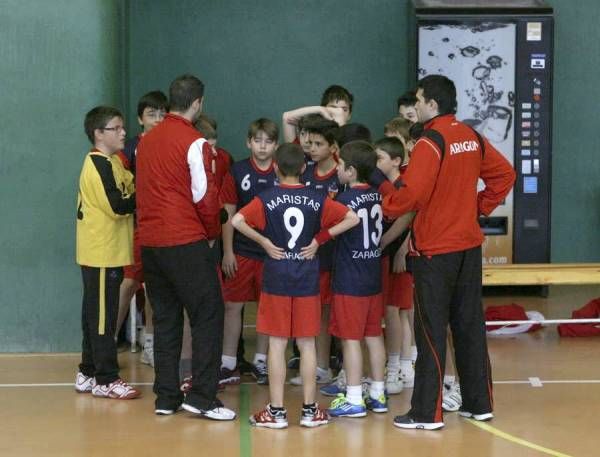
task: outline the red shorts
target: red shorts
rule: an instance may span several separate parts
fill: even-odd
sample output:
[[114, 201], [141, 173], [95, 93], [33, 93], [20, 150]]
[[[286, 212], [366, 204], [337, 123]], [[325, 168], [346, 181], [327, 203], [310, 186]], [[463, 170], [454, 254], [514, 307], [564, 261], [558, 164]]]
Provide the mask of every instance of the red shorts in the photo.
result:
[[141, 254], [141, 247], [139, 243], [138, 232], [137, 227], [134, 231], [133, 242], [133, 246], [134, 264], [130, 265], [124, 267], [124, 278], [132, 279], [137, 281], [141, 283], [144, 282], [143, 271], [142, 267]]
[[396, 307], [400, 309], [412, 309], [413, 303], [414, 282], [412, 274], [408, 272], [396, 273], [389, 273], [390, 269], [390, 258], [387, 256], [382, 258], [382, 282], [383, 300], [385, 305]]
[[320, 271], [319, 280], [320, 294], [321, 304], [332, 304], [331, 274], [331, 271]]
[[344, 339], [357, 340], [361, 340], [365, 337], [378, 336], [382, 335], [382, 320], [384, 313], [382, 294], [361, 297], [337, 294], [334, 294], [330, 314], [329, 326], [328, 330], [331, 335]]
[[318, 295], [303, 297], [294, 297], [274, 295], [262, 292], [260, 297], [257, 314], [256, 331], [263, 334], [279, 337], [293, 337], [297, 338], [318, 336], [320, 332], [321, 308], [320, 298]]
[[223, 282], [223, 298], [225, 302], [240, 303], [244, 303], [250, 301], [258, 301], [261, 291], [262, 285], [263, 263], [262, 261], [235, 254], [237, 266], [237, 270], [233, 278], [224, 277]]

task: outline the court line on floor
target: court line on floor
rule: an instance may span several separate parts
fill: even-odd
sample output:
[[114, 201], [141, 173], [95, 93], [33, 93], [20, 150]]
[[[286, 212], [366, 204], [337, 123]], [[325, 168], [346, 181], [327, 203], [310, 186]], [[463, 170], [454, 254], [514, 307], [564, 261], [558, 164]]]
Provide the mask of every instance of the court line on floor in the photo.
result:
[[477, 420], [467, 419], [471, 424], [483, 430], [493, 434], [499, 437], [519, 445], [530, 448], [555, 457], [573, 457], [568, 454], [563, 453], [544, 447], [502, 431], [486, 423], [475, 421]]

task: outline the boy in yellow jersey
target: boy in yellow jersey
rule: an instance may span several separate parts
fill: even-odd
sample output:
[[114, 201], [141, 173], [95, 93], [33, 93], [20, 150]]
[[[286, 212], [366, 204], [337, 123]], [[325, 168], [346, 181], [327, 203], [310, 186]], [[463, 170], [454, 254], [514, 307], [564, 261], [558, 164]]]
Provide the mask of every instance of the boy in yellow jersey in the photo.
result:
[[123, 116], [115, 108], [99, 106], [88, 112], [85, 118], [84, 127], [86, 134], [94, 146], [85, 158], [80, 177], [77, 209], [76, 240], [77, 263], [81, 266], [83, 282], [82, 325], [83, 338], [82, 347], [82, 360], [76, 377], [75, 390], [80, 393], [91, 392], [93, 396], [114, 399], [132, 399], [140, 396], [140, 392], [119, 378], [116, 344], [114, 338], [116, 327], [119, 299], [119, 290], [123, 277], [123, 266], [133, 264], [133, 214], [135, 207], [135, 194], [132, 174], [125, 169], [121, 161], [115, 154], [123, 148], [126, 133], [123, 124]]

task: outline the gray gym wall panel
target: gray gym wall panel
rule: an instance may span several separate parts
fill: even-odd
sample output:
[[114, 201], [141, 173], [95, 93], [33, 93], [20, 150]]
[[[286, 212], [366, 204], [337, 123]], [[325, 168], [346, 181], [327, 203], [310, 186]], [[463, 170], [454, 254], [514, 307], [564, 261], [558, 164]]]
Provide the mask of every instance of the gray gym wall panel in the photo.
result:
[[116, 0], [0, 0], [0, 107], [0, 212], [2, 219], [0, 226], [0, 352], [35, 351], [78, 351], [81, 343], [81, 274], [75, 262], [75, 233], [76, 201], [79, 171], [90, 145], [83, 131], [83, 117], [89, 109], [98, 104], [120, 105], [120, 30], [122, 5]]

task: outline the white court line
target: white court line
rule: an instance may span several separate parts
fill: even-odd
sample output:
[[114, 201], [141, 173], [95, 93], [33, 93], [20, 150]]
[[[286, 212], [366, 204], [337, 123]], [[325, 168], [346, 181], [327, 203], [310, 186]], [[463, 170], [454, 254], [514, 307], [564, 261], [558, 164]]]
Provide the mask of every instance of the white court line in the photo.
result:
[[[515, 380], [493, 381], [493, 384], [504, 385], [513, 385], [526, 384], [535, 387], [540, 387], [544, 384], [600, 384], [600, 380], [542, 380], [539, 378], [534, 377], [527, 380]], [[10, 388], [33, 387], [74, 387], [73, 381], [68, 383], [30, 383], [0, 384], [0, 388]], [[129, 385], [136, 386], [152, 386], [153, 382], [128, 382]], [[257, 382], [243, 382], [244, 385], [255, 385]], [[538, 382], [541, 385], [533, 385]]]

